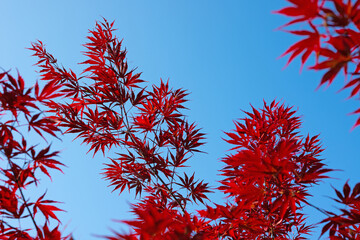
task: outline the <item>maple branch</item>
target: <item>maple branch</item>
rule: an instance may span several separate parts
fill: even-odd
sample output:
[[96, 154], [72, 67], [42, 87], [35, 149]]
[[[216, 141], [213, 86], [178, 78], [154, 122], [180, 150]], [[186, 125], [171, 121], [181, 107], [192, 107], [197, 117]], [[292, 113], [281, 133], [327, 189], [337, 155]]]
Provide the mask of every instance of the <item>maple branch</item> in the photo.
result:
[[[163, 124], [165, 120], [164, 117], [161, 117], [161, 120], [158, 121], [158, 124], [155, 130], [154, 131], [153, 129], [154, 133], [162, 130], [161, 128], [161, 124]], [[173, 167], [172, 174], [170, 183], [170, 187], [172, 188], [175, 174], [175, 169], [178, 167], [174, 166]], [[149, 140], [155, 145], [153, 146], [156, 146], [156, 142], [152, 139]], [[170, 153], [170, 150], [168, 146], [167, 148]], [[176, 202], [182, 207], [178, 201]], [[174, 195], [175, 200], [177, 200]], [[182, 209], [183, 211], [184, 213], [184, 209]], [[160, 149], [159, 147], [158, 150]]]
[[7, 156], [6, 155], [9, 164], [13, 173], [15, 177], [15, 182], [18, 187], [20, 194], [25, 206], [34, 225], [36, 229], [37, 234], [40, 235], [41, 233], [33, 215], [28, 205], [27, 201], [20, 185], [18, 179], [19, 176], [15, 175], [16, 174], [13, 168], [13, 164], [9, 157]]
[[24, 202], [26, 208], [29, 213], [29, 214], [34, 225], [38, 234], [42, 234], [39, 231], [39, 227], [37, 225], [33, 215], [30, 209], [26, 200], [25, 201], [25, 197], [23, 193], [23, 192], [18, 183], [18, 181], [16, 181], [16, 182], [19, 187], [19, 189], [22, 199]]
[[328, 216], [329, 217], [330, 217], [332, 216], [325, 211], [325, 210], [318, 207], [308, 202], [307, 201], [307, 205], [311, 206], [312, 207], [322, 213]]
[[1, 223], [13, 229], [17, 229], [17, 228], [2, 220], [0, 220]]
[[[148, 165], [152, 173], [156, 178], [160, 180], [160, 181], [164, 186], [168, 192], [177, 203], [181, 209], [184, 214], [186, 213], [185, 209], [182, 205], [180, 201], [178, 199], [174, 194], [172, 190], [169, 188], [165, 182], [161, 177], [154, 169], [149, 163]], [[133, 142], [135, 143], [136, 142], [131, 133], [130, 132], [130, 129], [128, 117], [126, 110], [125, 110], [123, 105], [120, 106], [120, 107], [123, 114], [123, 119], [125, 115], [125, 125], [127, 132], [129, 132], [130, 134], [129, 135], [132, 141]], [[145, 157], [143, 152], [138, 153], [143, 157]]]

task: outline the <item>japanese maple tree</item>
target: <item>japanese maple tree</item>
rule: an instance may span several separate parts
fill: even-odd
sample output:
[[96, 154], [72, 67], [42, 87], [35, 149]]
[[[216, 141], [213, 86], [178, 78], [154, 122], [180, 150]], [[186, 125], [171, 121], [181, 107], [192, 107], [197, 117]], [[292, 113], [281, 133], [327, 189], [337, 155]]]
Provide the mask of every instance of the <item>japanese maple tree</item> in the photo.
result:
[[[102, 153], [106, 158], [102, 174], [114, 191], [121, 192], [125, 190], [133, 191], [138, 198], [131, 206], [135, 216], [133, 220], [120, 219], [131, 228], [129, 233], [114, 232], [112, 236], [103, 237], [110, 240], [132, 239], [306, 239], [314, 226], [307, 223], [303, 208], [308, 204], [324, 214], [322, 234], [328, 234], [331, 239], [359, 239], [360, 217], [360, 182], [352, 188], [346, 183], [342, 191], [336, 190], [337, 202], [345, 206], [340, 215], [324, 210], [309, 202], [309, 188], [328, 176], [331, 169], [327, 168], [321, 158], [322, 147], [318, 136], [300, 134], [301, 120], [294, 109], [279, 102], [265, 103], [261, 109], [252, 108], [252, 112], [244, 112], [245, 116], [234, 123], [234, 130], [226, 133], [226, 141], [233, 146], [228, 155], [222, 159], [224, 166], [219, 172], [223, 177], [218, 188], [212, 189], [206, 181], [196, 178], [195, 174], [186, 169], [189, 159], [201, 150], [205, 136], [195, 123], [189, 122], [184, 112], [188, 94], [185, 90], [172, 88], [169, 83], [161, 80], [159, 84], [150, 86], [141, 77], [141, 73], [129, 65], [126, 58], [127, 52], [122, 43], [114, 34], [113, 24], [103, 19], [89, 33], [82, 73], [78, 74], [61, 66], [40, 40], [32, 45], [33, 55], [37, 57], [42, 81], [46, 84], [41, 90], [38, 83], [27, 89], [21, 76], [15, 78], [7, 71], [0, 75], [1, 92], [0, 97], [2, 119], [1, 126], [0, 150], [2, 154], [0, 198], [0, 239], [70, 239], [59, 232], [58, 227], [49, 227], [51, 222], [60, 221], [56, 215], [59, 210], [54, 200], [47, 200], [44, 193], [36, 200], [30, 200], [24, 195], [27, 186], [38, 184], [39, 171], [51, 178], [51, 169], [59, 170], [63, 164], [55, 159], [59, 152], [51, 152], [49, 144], [39, 151], [39, 146], [28, 142], [23, 128], [47, 139], [44, 134], [55, 137], [60, 128], [85, 142], [93, 154]], [[348, 73], [348, 64], [357, 63], [356, 38], [357, 15], [359, 3], [341, 1], [289, 0], [293, 5], [277, 12], [294, 18], [285, 27], [304, 22], [310, 27], [305, 30], [291, 30], [290, 33], [306, 37], [286, 50], [285, 55], [290, 54], [289, 62], [302, 53], [303, 65], [313, 52], [317, 61], [312, 69], [328, 69], [320, 84], [331, 83], [340, 70], [354, 77], [344, 88], [353, 87], [352, 96], [358, 95], [357, 83], [358, 67], [354, 67], [354, 72]], [[208, 194], [212, 191], [222, 192], [226, 197], [225, 203], [215, 203], [208, 201]], [[22, 228], [15, 220], [29, 219], [33, 226], [30, 230]], [[193, 212], [189, 206], [196, 204], [199, 211]]]

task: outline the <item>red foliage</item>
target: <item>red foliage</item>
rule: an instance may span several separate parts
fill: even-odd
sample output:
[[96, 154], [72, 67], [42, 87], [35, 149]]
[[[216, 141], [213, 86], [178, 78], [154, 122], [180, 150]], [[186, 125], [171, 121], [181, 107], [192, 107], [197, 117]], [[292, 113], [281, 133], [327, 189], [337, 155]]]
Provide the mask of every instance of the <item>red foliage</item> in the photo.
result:
[[[360, 1], [344, 0], [288, 0], [292, 5], [275, 12], [292, 18], [284, 27], [301, 22], [303, 30], [289, 31], [285, 31], [299, 36], [307, 36], [293, 45], [281, 56], [290, 54], [288, 64], [296, 57], [301, 55], [302, 66], [313, 52], [316, 58], [316, 63], [309, 69], [318, 70], [324, 70], [325, 72], [320, 82], [320, 86], [325, 84], [330, 85], [340, 72], [344, 72], [346, 79], [345, 85], [341, 90], [348, 88], [351, 90], [349, 98], [360, 96], [360, 84], [358, 76], [360, 73], [360, 60], [359, 56], [360, 44]], [[360, 116], [353, 127], [354, 128], [360, 125]], [[353, 112], [353, 114], [360, 114], [360, 108]], [[304, 27], [304, 22], [309, 27]]]
[[214, 229], [223, 239], [303, 239], [303, 235], [308, 233], [311, 228], [304, 223], [304, 216], [301, 210], [307, 202], [307, 191], [310, 185], [315, 184], [331, 170], [325, 168], [319, 156], [322, 151], [317, 136], [303, 138], [298, 132], [301, 123], [299, 117], [294, 116], [295, 112], [290, 108], [273, 101], [270, 105], [264, 103], [264, 108], [260, 110], [253, 109], [252, 113], [246, 112], [247, 116], [239, 122], [235, 122], [235, 131], [227, 133], [229, 138], [227, 142], [235, 146], [231, 149], [237, 151], [233, 154], [229, 155], [223, 159], [225, 166], [222, 171], [224, 178], [219, 189], [228, 195], [228, 202], [223, 206], [218, 205], [214, 208], [209, 207], [204, 211], [200, 212], [202, 216], [216, 221]]
[[105, 178], [110, 181], [115, 190], [135, 189], [136, 195], [141, 194], [144, 190], [149, 194], [158, 195], [164, 208], [180, 207], [184, 212], [187, 202], [198, 201], [202, 202], [206, 198], [205, 194], [209, 191], [206, 183], [195, 181], [186, 186], [180, 184], [182, 178], [179, 172], [189, 158], [202, 144], [203, 135], [195, 124], [189, 123], [181, 112], [187, 93], [181, 89], [174, 90], [170, 88], [168, 83], [161, 82], [159, 86], [153, 86], [149, 90], [139, 85], [145, 81], [140, 79], [141, 75], [133, 69], [129, 69], [126, 59], [126, 51], [122, 49], [121, 42], [113, 34], [113, 23], [97, 23], [95, 30], [90, 31], [89, 43], [85, 44], [87, 60], [81, 64], [87, 65], [81, 77], [77, 77], [71, 70], [66, 70], [58, 67], [55, 60], [45, 49], [41, 41], [33, 45], [32, 49], [39, 58], [38, 64], [41, 68], [42, 78], [72, 101], [58, 102], [51, 101], [47, 104], [52, 110], [61, 127], [65, 127], [67, 133], [74, 133], [86, 143], [90, 145], [90, 149], [96, 154], [100, 149], [103, 154], [113, 147], [121, 147], [121, 151], [107, 163], [103, 173]]
[[360, 239], [360, 183], [356, 184], [352, 192], [350, 187], [347, 182], [343, 188], [343, 195], [339, 190], [334, 189], [338, 198], [335, 201], [345, 206], [345, 208], [341, 209], [342, 214], [335, 214], [331, 212], [327, 212], [329, 215], [329, 217], [323, 220], [322, 223], [326, 223], [322, 230], [322, 234], [329, 230], [329, 234], [332, 239]]
[[[0, 223], [0, 239], [30, 239], [45, 240], [68, 239], [68, 236], [64, 237], [57, 227], [50, 231], [47, 225], [51, 218], [61, 222], [56, 216], [55, 211], [63, 211], [52, 204], [58, 202], [49, 200], [44, 200], [45, 193], [35, 201], [31, 201], [25, 195], [27, 189], [32, 185], [40, 183], [38, 178], [40, 171], [50, 177], [49, 170], [54, 169], [59, 170], [63, 164], [54, 159], [59, 153], [56, 151], [51, 153], [49, 145], [39, 151], [37, 145], [28, 144], [26, 131], [44, 138], [44, 133], [47, 133], [55, 137], [59, 130], [53, 118], [46, 116], [40, 108], [40, 106], [58, 95], [55, 88], [44, 87], [39, 95], [40, 88], [37, 82], [33, 88], [26, 88], [23, 78], [20, 75], [16, 78], [7, 72], [2, 72], [0, 76], [0, 114], [2, 118], [0, 125], [0, 150], [2, 163], [0, 168], [2, 185], [0, 187], [0, 212], [2, 219]], [[24, 219], [30, 219], [33, 224], [32, 228], [25, 228], [21, 227], [20, 222]], [[42, 218], [46, 219], [42, 228], [39, 222]], [[39, 212], [43, 216], [39, 218]]]
[[[288, 63], [302, 53], [302, 65], [312, 52], [316, 57], [316, 64], [309, 69], [326, 71], [320, 82], [320, 86], [326, 83], [330, 85], [337, 76], [340, 71], [343, 71], [347, 79], [344, 86], [341, 90], [347, 89], [351, 90], [349, 98], [360, 96], [360, 83], [358, 75], [360, 74], [360, 60], [359, 56], [360, 44], [360, 1], [342, 0], [314, 0], [308, 7], [312, 6], [311, 14], [304, 13], [305, 5], [300, 4], [300, 1], [288, 0], [293, 5], [276, 12], [295, 19], [284, 25], [285, 26], [291, 25], [297, 22], [306, 22], [313, 32], [305, 31], [287, 31], [293, 34], [313, 36], [311, 42], [310, 37], [299, 41], [289, 48], [283, 55], [291, 54]], [[346, 205], [348, 209], [341, 209], [342, 214], [338, 215], [331, 212], [326, 212], [328, 216], [322, 223], [327, 223], [323, 228], [322, 235], [329, 230], [329, 235], [331, 239], [360, 239], [359, 231], [360, 215], [359, 213], [360, 209], [358, 194], [360, 185], [356, 185], [352, 194], [350, 196], [350, 186], [346, 183], [343, 190], [344, 195], [335, 190], [340, 200], [335, 201]], [[360, 125], [360, 116], [353, 127], [354, 128]], [[353, 114], [360, 114], [360, 108], [353, 112]]]
[[[27, 200], [24, 195], [25, 186], [38, 182], [37, 175], [39, 171], [50, 177], [49, 169], [60, 170], [62, 164], [54, 159], [59, 152], [50, 152], [50, 145], [39, 151], [35, 145], [28, 145], [23, 132], [19, 130], [22, 120], [27, 128], [42, 137], [45, 132], [55, 137], [59, 127], [65, 128], [65, 133], [71, 133], [89, 145], [89, 151], [100, 152], [108, 156], [108, 150], [115, 149], [116, 157], [109, 156], [102, 174], [116, 191], [133, 190], [137, 196], [144, 195], [132, 207], [136, 219], [123, 222], [131, 227], [132, 232], [128, 234], [115, 233], [108, 240], [129, 239], [159, 240], [174, 239], [304, 239], [313, 226], [306, 224], [302, 208], [308, 204], [309, 187], [324, 178], [329, 171], [319, 157], [322, 150], [317, 136], [302, 137], [299, 132], [301, 121], [292, 108], [274, 101], [258, 110], [252, 107], [252, 112], [245, 112], [246, 117], [236, 122], [234, 131], [227, 133], [227, 142], [233, 145], [232, 152], [222, 160], [225, 165], [221, 171], [223, 178], [217, 190], [223, 192], [227, 197], [226, 203], [208, 205], [207, 196], [210, 191], [209, 184], [182, 169], [203, 143], [204, 135], [194, 123], [190, 123], [182, 112], [185, 107], [187, 92], [181, 89], [172, 89], [167, 81], [147, 88], [139, 73], [129, 68], [121, 41], [113, 34], [113, 24], [105, 20], [90, 31], [83, 64], [85, 68], [79, 77], [72, 71], [58, 66], [57, 61], [45, 48], [41, 41], [34, 43], [31, 49], [38, 60], [42, 80], [46, 81], [45, 87], [40, 90], [39, 85], [25, 89], [23, 79], [19, 76], [17, 80], [7, 73], [1, 73], [0, 113], [6, 117], [0, 128], [0, 150], [7, 167], [0, 167], [4, 179], [0, 191], [0, 212], [3, 219], [0, 223], [0, 239], [66, 239], [56, 227], [50, 230], [48, 224], [52, 218], [60, 222], [55, 212], [62, 210], [55, 206], [56, 201], [44, 199], [45, 193], [35, 201]], [[341, 69], [347, 70], [347, 64], [352, 61], [353, 47], [344, 38], [344, 32], [338, 31], [339, 36], [324, 35], [312, 21], [320, 17], [319, 12], [327, 12], [327, 27], [347, 26], [347, 18], [357, 19], [356, 10], [359, 4], [342, 6], [341, 1], [335, 1], [337, 13], [331, 12], [327, 5], [314, 0], [305, 1], [290, 0], [294, 5], [277, 12], [296, 18], [286, 25], [308, 21], [312, 31], [289, 31], [294, 34], [308, 37], [290, 47], [286, 54], [291, 54], [289, 61], [301, 54], [303, 64], [313, 52], [326, 59], [315, 65], [312, 69], [328, 69], [321, 83], [331, 82]], [[360, 184], [355, 185], [352, 194], [349, 185], [345, 184], [343, 194], [336, 190], [338, 202], [349, 207], [339, 215], [327, 211], [328, 218], [324, 220], [323, 234], [328, 231], [331, 239], [358, 239], [360, 208], [359, 200]], [[35, 229], [23, 229], [12, 224], [12, 219], [31, 218]], [[189, 212], [189, 203], [203, 204], [206, 208], [195, 213]], [[321, 37], [327, 37], [332, 50], [322, 47]], [[360, 86], [358, 79], [353, 79], [344, 88]], [[37, 104], [46, 106], [51, 117], [45, 116]], [[41, 228], [38, 218], [40, 214], [45, 220]], [[357, 34], [349, 30], [346, 34]]]

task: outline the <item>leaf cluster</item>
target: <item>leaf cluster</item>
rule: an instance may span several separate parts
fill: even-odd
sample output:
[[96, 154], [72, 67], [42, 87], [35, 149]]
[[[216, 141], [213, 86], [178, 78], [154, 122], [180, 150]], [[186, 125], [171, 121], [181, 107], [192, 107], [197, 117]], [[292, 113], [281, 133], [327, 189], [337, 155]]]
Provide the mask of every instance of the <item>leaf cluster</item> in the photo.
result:
[[[360, 60], [359, 56], [360, 44], [360, 0], [286, 0], [293, 5], [274, 12], [286, 16], [292, 19], [279, 29], [281, 29], [294, 35], [299, 36], [303, 38], [288, 48], [282, 56], [289, 55], [288, 64], [297, 57], [301, 56], [302, 67], [313, 53], [315, 57], [316, 61], [314, 65], [309, 67], [309, 69], [320, 71], [325, 71], [320, 82], [319, 87], [326, 84], [331, 85], [334, 80], [342, 70], [344, 74], [346, 82], [341, 90], [349, 89], [351, 91], [348, 98], [354, 98], [360, 94]], [[301, 29], [307, 30], [284, 30], [284, 28], [295, 24], [302, 24]], [[360, 125], [360, 116], [352, 127], [354, 128]], [[351, 113], [354, 114], [360, 114], [360, 108]]]

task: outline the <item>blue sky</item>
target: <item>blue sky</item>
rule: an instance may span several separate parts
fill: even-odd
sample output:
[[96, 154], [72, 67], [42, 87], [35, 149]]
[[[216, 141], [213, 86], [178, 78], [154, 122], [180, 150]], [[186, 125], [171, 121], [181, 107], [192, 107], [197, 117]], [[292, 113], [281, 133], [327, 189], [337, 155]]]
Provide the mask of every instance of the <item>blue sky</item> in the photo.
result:
[[[84, 59], [81, 53], [89, 29], [94, 27], [96, 21], [104, 17], [110, 21], [115, 20], [116, 34], [123, 39], [128, 52], [128, 63], [143, 73], [142, 77], [151, 84], [170, 78], [172, 87], [188, 89], [190, 93], [187, 114], [192, 121], [196, 121], [207, 135], [207, 143], [203, 150], [208, 154], [196, 154], [191, 163], [199, 178], [204, 178], [214, 186], [219, 178], [217, 170], [221, 168], [220, 160], [231, 147], [222, 140], [225, 136], [223, 132], [233, 129], [233, 120], [244, 116], [240, 109], [249, 110], [251, 105], [261, 107], [263, 101], [281, 100], [297, 109], [303, 120], [302, 134], [320, 134], [325, 151], [322, 156], [330, 168], [343, 170], [331, 174], [332, 178], [311, 189], [315, 197], [310, 199], [312, 203], [330, 210], [334, 204], [327, 196], [334, 196], [331, 186], [340, 187], [349, 179], [351, 186], [360, 181], [359, 169], [360, 165], [359, 149], [360, 127], [350, 132], [356, 117], [346, 115], [358, 108], [358, 101], [346, 101], [347, 91], [336, 94], [343, 84], [344, 79], [341, 75], [326, 91], [322, 89], [315, 91], [322, 73], [305, 70], [299, 74], [300, 61], [295, 61], [284, 70], [286, 59], [277, 59], [298, 38], [275, 30], [288, 19], [270, 12], [285, 7], [285, 0], [269, 1], [256, 0], [252, 1], [234, 0], [221, 1], [207, 0], [189, 1], [142, 0], [126, 1], [122, 0], [104, 1], [87, 0], [73, 1], [8, 1], [2, 0], [0, 20], [0, 66], [5, 69], [18, 69], [30, 87], [39, 77], [33, 64], [36, 60], [26, 48], [37, 39], [41, 40], [60, 63], [80, 73], [82, 68], [77, 64]], [[109, 189], [99, 173], [107, 161], [102, 155], [86, 155], [88, 148], [80, 145], [80, 141], [71, 142], [74, 136], [66, 135], [62, 142], [54, 141], [54, 148], [62, 150], [60, 160], [67, 165], [63, 174], [54, 173], [53, 182], [44, 179], [40, 191], [48, 190], [48, 198], [63, 202], [60, 206], [68, 212], [59, 214], [67, 232], [74, 232], [75, 239], [95, 239], [94, 234], [105, 235], [110, 233], [109, 228], [119, 229], [120, 225], [111, 219], [130, 219], [129, 204], [134, 199], [134, 195], [125, 193], [120, 196]], [[322, 218], [321, 213], [306, 207], [310, 222], [315, 222]], [[222, 195], [216, 194], [211, 196], [214, 201], [223, 202]], [[320, 235], [316, 232], [314, 239]]]

